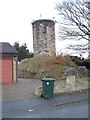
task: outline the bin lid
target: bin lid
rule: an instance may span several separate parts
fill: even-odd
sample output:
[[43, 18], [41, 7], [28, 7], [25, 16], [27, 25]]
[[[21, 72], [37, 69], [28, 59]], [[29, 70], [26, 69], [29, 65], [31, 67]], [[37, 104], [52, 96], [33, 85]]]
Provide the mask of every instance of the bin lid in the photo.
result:
[[55, 81], [55, 79], [51, 78], [43, 78], [40, 80], [45, 81]]

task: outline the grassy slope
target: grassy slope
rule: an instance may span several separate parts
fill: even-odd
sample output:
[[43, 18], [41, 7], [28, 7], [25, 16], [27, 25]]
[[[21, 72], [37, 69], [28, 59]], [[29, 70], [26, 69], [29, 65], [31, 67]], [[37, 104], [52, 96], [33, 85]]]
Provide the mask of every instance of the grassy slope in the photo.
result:
[[67, 67], [66, 66], [70, 65], [68, 66], [74, 66], [74, 64], [70, 59], [68, 56], [64, 56], [64, 57], [60, 55], [61, 56], [55, 57], [57, 56], [40, 56], [31, 58], [25, 59], [24, 60], [20, 62], [18, 69], [19, 73], [18, 71], [19, 74], [18, 75], [19, 77], [30, 78], [39, 78], [48, 77], [52, 77], [58, 80], [63, 79], [63, 74], [61, 74], [65, 71], [63, 70]]

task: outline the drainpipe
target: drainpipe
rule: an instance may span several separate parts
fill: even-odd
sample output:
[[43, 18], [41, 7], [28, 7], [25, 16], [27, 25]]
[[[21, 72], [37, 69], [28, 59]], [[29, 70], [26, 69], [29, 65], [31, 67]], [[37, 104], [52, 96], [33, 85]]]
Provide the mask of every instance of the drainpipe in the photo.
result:
[[14, 59], [16, 63], [16, 82], [18, 82], [18, 62], [17, 58], [18, 56], [17, 53], [14, 57]]

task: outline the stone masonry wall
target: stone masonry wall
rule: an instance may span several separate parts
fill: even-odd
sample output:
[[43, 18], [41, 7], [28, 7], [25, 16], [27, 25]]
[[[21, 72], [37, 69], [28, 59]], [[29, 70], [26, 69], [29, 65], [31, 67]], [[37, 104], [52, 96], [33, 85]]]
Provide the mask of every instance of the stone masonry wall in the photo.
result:
[[34, 21], [32, 24], [33, 30], [33, 42], [34, 56], [41, 55], [49, 55], [53, 52], [56, 52], [55, 45], [55, 22], [52, 20], [36, 20], [38, 21]]

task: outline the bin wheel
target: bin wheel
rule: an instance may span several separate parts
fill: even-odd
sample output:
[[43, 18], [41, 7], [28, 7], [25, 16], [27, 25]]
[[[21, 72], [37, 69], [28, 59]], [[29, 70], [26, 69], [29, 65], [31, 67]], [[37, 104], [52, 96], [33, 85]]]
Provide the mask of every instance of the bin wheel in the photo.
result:
[[43, 93], [42, 95], [41, 93], [41, 97], [44, 97]]

